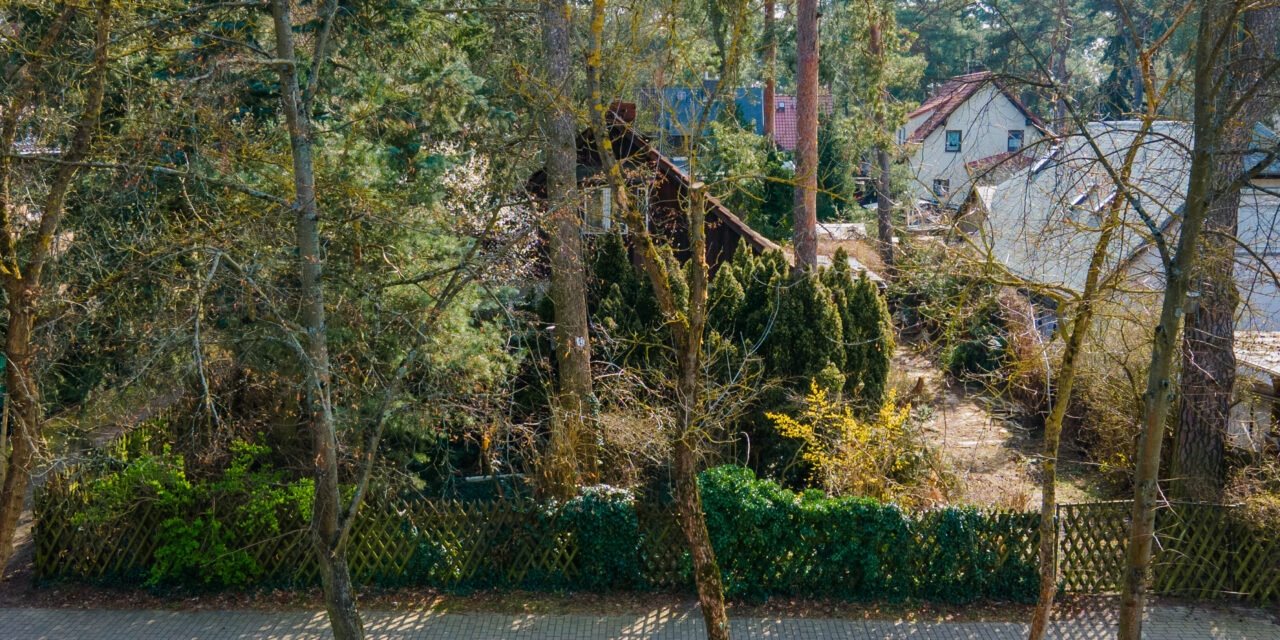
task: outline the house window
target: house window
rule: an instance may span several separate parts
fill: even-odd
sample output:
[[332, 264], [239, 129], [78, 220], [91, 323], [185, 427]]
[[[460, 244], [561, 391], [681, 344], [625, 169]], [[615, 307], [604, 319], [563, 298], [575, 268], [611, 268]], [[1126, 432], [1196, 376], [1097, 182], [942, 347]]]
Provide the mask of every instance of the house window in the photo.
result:
[[945, 152], [958, 152], [961, 150], [962, 136], [962, 132], [958, 130], [947, 130], [945, 133]]
[[584, 232], [590, 233], [608, 232], [612, 227], [612, 196], [610, 188], [605, 187], [583, 191]]
[[1010, 130], [1008, 133], [1007, 150], [1010, 152], [1014, 152], [1019, 151], [1022, 147], [1024, 139], [1024, 131], [1020, 130]]
[[949, 179], [933, 179], [933, 191], [935, 196], [940, 200], [945, 198], [948, 196], [950, 188], [949, 183]]

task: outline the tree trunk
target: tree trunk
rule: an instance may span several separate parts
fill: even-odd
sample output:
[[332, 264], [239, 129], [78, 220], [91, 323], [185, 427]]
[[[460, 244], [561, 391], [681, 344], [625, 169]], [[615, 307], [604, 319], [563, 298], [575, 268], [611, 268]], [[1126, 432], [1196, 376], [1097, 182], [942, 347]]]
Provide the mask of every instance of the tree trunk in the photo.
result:
[[[891, 165], [888, 139], [883, 139], [876, 152], [878, 171], [875, 183], [875, 188], [877, 199], [877, 234], [882, 259], [888, 267], [892, 267], [894, 260], [891, 190]], [[887, 69], [882, 36], [882, 26], [878, 18], [870, 25], [869, 50], [879, 69], [881, 79], [879, 93], [880, 99], [884, 100], [888, 98], [887, 91], [883, 85], [883, 76]], [[876, 121], [881, 136], [889, 136], [883, 114], [883, 109], [877, 109]]]
[[1071, 42], [1073, 27], [1067, 0], [1058, 0], [1057, 15], [1058, 25], [1054, 32], [1053, 39], [1053, 64], [1054, 84], [1060, 87], [1054, 103], [1054, 125], [1059, 133], [1065, 133], [1067, 129], [1068, 113], [1066, 102], [1069, 89], [1069, 75], [1067, 60], [1071, 50]]
[[[1234, 323], [1238, 296], [1234, 279], [1234, 241], [1239, 200], [1239, 192], [1221, 198], [1212, 206], [1205, 224], [1206, 231], [1227, 234], [1206, 233], [1195, 275], [1195, 289], [1200, 295], [1198, 308], [1187, 315], [1183, 332], [1181, 376], [1182, 398], [1171, 463], [1171, 494], [1176, 498], [1193, 501], [1220, 502], [1225, 484], [1225, 445], [1236, 371], [1234, 348]], [[1239, 155], [1220, 160], [1221, 165], [1232, 165], [1214, 183], [1229, 181], [1239, 175]]]
[[313, 550], [320, 566], [323, 588], [332, 631], [336, 640], [360, 640], [364, 638], [363, 624], [356, 607], [345, 555], [346, 547], [339, 523], [342, 500], [338, 477], [337, 438], [331, 399], [331, 367], [328, 349], [325, 305], [322, 275], [323, 259], [319, 228], [320, 216], [316, 197], [312, 131], [308, 109], [302, 99], [297, 67], [289, 0], [275, 0], [272, 5], [273, 21], [278, 57], [281, 62], [277, 66], [282, 93], [282, 105], [290, 140], [294, 192], [295, 236], [299, 259], [301, 321], [305, 334], [300, 344], [305, 372], [303, 412], [312, 432], [315, 481], [311, 534]]
[[680, 519], [689, 547], [694, 568], [696, 584], [707, 633], [709, 640], [729, 640], [729, 630], [720, 573], [707, 529], [698, 486], [695, 448], [698, 435], [698, 399], [701, 391], [699, 381], [702, 340], [705, 325], [708, 281], [706, 260], [705, 205], [701, 184], [696, 183], [691, 186], [689, 194], [689, 231], [691, 252], [689, 273], [689, 301], [686, 330], [677, 335], [678, 363], [680, 368], [677, 397], [680, 407], [680, 432], [673, 446], [673, 466], [674, 494], [680, 509]]
[[774, 145], [775, 117], [776, 106], [775, 101], [776, 49], [775, 22], [775, 0], [765, 0], [764, 7], [765, 14], [764, 19], [764, 68], [765, 74], [763, 94], [762, 119], [763, 135], [771, 149]]
[[674, 494], [680, 513], [680, 523], [685, 534], [694, 568], [697, 591], [708, 638], [712, 640], [728, 640], [730, 636], [719, 569], [711, 544], [703, 512], [697, 479], [696, 456], [691, 446], [682, 438], [674, 444], [674, 463], [673, 468]]
[[818, 117], [818, 64], [819, 56], [817, 0], [797, 0], [797, 53], [798, 57], [797, 80], [796, 159], [796, 184], [795, 191], [793, 245], [796, 269], [800, 271], [816, 269], [817, 264], [817, 239], [816, 220], [818, 153], [817, 149]]
[[9, 292], [9, 319], [5, 345], [7, 360], [5, 377], [8, 394], [6, 402], [12, 403], [15, 420], [11, 438], [12, 446], [7, 465], [0, 502], [0, 576], [12, 555], [14, 537], [29, 485], [35, 452], [42, 437], [41, 432], [40, 392], [36, 382], [31, 351], [30, 334], [36, 294], [22, 287]]
[[1158, 474], [1167, 417], [1176, 394], [1172, 373], [1174, 357], [1178, 352], [1178, 335], [1201, 234], [1207, 214], [1206, 201], [1213, 183], [1214, 152], [1221, 138], [1219, 116], [1224, 110], [1223, 97], [1214, 87], [1218, 74], [1213, 63], [1219, 30], [1233, 28], [1236, 10], [1228, 8], [1219, 15], [1220, 5], [1209, 0], [1203, 0], [1194, 58], [1194, 138], [1185, 204], [1176, 250], [1165, 270], [1165, 286], [1159, 322], [1154, 331], [1147, 388], [1144, 397], [1144, 424], [1135, 466], [1135, 496], [1132, 508], [1122, 585], [1118, 640], [1140, 640], [1158, 495]]
[[[1112, 200], [1091, 257], [1084, 286], [1063, 354], [1051, 410], [1045, 424], [1042, 481], [1042, 501], [1040, 513], [1038, 553], [1040, 568], [1039, 593], [1028, 636], [1029, 640], [1041, 640], [1045, 637], [1057, 587], [1058, 566], [1057, 562], [1056, 475], [1061, 433], [1066, 410], [1070, 404], [1077, 370], [1077, 360], [1091, 326], [1097, 302], [1103, 293], [1104, 286], [1102, 280], [1111, 248], [1110, 244], [1121, 225], [1121, 215], [1125, 207], [1124, 198], [1117, 197]], [[1155, 115], [1149, 114], [1127, 152], [1118, 174], [1122, 185], [1128, 185], [1137, 153]]]
[[326, 610], [335, 639], [356, 639], [365, 637], [362, 620], [356, 605], [356, 601], [345, 552], [330, 555], [321, 562], [322, 581]]
[[560, 495], [571, 493], [578, 482], [579, 465], [578, 454], [584, 442], [587, 408], [592, 389], [580, 214], [577, 205], [575, 116], [571, 108], [573, 97], [573, 74], [570, 64], [570, 39], [569, 7], [564, 0], [544, 0], [542, 35], [547, 81], [552, 93], [546, 123], [546, 184], [549, 207], [550, 294], [555, 314], [555, 350], [558, 367], [557, 408], [551, 435], [546, 469], [548, 490]]
[[[1179, 498], [1196, 501], [1217, 502], [1222, 500], [1225, 482], [1225, 448], [1235, 382], [1234, 326], [1238, 295], [1234, 275], [1235, 248], [1240, 198], [1239, 191], [1223, 195], [1209, 209], [1194, 285], [1200, 296], [1198, 309], [1186, 318], [1183, 338], [1182, 381], [1182, 403], [1172, 459], [1172, 494]], [[1221, 189], [1238, 179], [1244, 168], [1242, 151], [1248, 148], [1253, 136], [1253, 128], [1271, 106], [1269, 97], [1276, 81], [1265, 79], [1266, 89], [1246, 98], [1247, 85], [1263, 80], [1257, 76], [1275, 50], [1280, 8], [1270, 7], [1244, 12], [1244, 35], [1234, 74], [1241, 83], [1232, 93], [1233, 99], [1245, 100], [1236, 118], [1224, 124], [1224, 152], [1215, 161], [1214, 189]]]
[[[679, 378], [675, 389], [679, 415], [679, 433], [674, 437], [672, 468], [675, 498], [680, 510], [679, 521], [690, 550], [698, 593], [708, 637], [717, 640], [729, 640], [729, 629], [718, 565], [709, 539], [697, 481], [697, 445], [700, 426], [698, 421], [702, 338], [705, 329], [708, 281], [704, 185], [695, 180], [688, 186], [687, 205], [689, 249], [688, 305], [685, 309], [679, 308], [665, 272], [665, 264], [659, 255], [639, 210], [632, 205], [619, 164], [615, 162], [609, 131], [609, 118], [599, 92], [599, 56], [604, 0], [593, 0], [591, 40], [588, 58], [588, 81], [593, 99], [592, 108], [599, 118], [597, 139], [603, 166], [613, 192], [618, 211], [630, 227], [636, 250], [675, 343]], [[693, 133], [702, 131], [721, 87], [730, 81], [730, 73], [724, 73], [709, 97]], [[691, 156], [690, 175], [696, 177], [696, 156]], [[736, 68], [737, 58], [732, 58], [722, 71]], [[727, 51], [738, 51], [736, 39]]]
[[65, 198], [80, 163], [87, 156], [98, 128], [109, 58], [108, 49], [112, 15], [110, 0], [96, 0], [93, 61], [84, 108], [76, 122], [71, 144], [54, 173], [44, 200], [25, 263], [20, 267], [10, 215], [12, 153], [18, 119], [26, 107], [48, 50], [70, 19], [73, 9], [67, 4], [51, 25], [32, 57], [11, 80], [15, 96], [3, 113], [3, 124], [0, 128], [0, 145], [5, 157], [0, 162], [0, 208], [3, 227], [0, 231], [0, 260], [3, 264], [3, 285], [8, 295], [8, 325], [5, 339], [7, 402], [12, 404], [15, 421], [10, 437], [11, 449], [0, 491], [0, 578], [13, 554], [13, 542], [30, 481], [32, 466], [43, 439], [42, 429], [43, 421], [37, 363], [32, 343], [33, 318], [44, 282], [42, 276], [44, 267], [51, 255], [51, 247], [65, 212]]

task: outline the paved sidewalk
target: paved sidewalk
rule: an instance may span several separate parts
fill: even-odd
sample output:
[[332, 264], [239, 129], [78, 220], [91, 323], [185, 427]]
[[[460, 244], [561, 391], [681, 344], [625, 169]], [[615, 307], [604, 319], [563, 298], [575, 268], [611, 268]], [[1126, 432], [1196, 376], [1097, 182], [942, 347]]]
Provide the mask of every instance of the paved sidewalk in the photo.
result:
[[[295, 612], [265, 613], [244, 611], [192, 612], [22, 609], [0, 609], [0, 638], [7, 640], [47, 639], [100, 640], [168, 639], [217, 640], [248, 639], [295, 640], [330, 637], [323, 613]], [[681, 640], [703, 638], [702, 620], [695, 610], [655, 612], [645, 616], [555, 616], [397, 612], [365, 612], [366, 627], [371, 638], [434, 640]], [[734, 639], [801, 639], [1008, 640], [1025, 638], [1026, 625], [1014, 623], [919, 623], [816, 619], [737, 619], [731, 620]], [[1164, 606], [1149, 610], [1145, 636], [1150, 640], [1280, 640], [1280, 626], [1248, 612], [1215, 611]], [[1114, 611], [1088, 614], [1057, 623], [1051, 637], [1066, 640], [1099, 640], [1114, 637]]]

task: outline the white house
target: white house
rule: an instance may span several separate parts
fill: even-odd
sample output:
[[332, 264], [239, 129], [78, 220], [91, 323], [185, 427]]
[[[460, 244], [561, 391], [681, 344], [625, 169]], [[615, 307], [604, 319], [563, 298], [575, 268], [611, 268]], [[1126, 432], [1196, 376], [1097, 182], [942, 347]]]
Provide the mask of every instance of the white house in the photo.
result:
[[1016, 97], [1003, 86], [993, 73], [984, 71], [955, 77], [943, 84], [917, 109], [909, 114], [907, 123], [897, 131], [897, 143], [913, 147], [909, 163], [916, 178], [910, 192], [915, 200], [931, 204], [958, 207], [968, 193], [976, 175], [992, 169], [1025, 163], [1024, 157], [1037, 152], [1032, 148], [1025, 155], [1019, 152], [1035, 145], [1047, 135], [1047, 131], [1039, 119], [1025, 108]]
[[[1152, 239], [1156, 228], [1171, 247], [1177, 245], [1178, 223], [1189, 179], [1192, 130], [1187, 122], [1157, 121], [1140, 140], [1138, 121], [1091, 122], [1085, 130], [1101, 152], [1100, 157], [1082, 132], [1062, 137], [1040, 154], [1032, 164], [995, 187], [975, 187], [967, 202], [974, 210], [961, 212], [973, 246], [1026, 284], [1028, 292], [1043, 287], [1079, 293], [1083, 288], [1090, 256], [1099, 237], [1105, 213], [1118, 194], [1101, 158], [1119, 168], [1130, 148], [1138, 146], [1129, 182], [1143, 213], [1126, 201], [1122, 207], [1121, 222], [1105, 261], [1104, 274], [1119, 274], [1123, 292], [1115, 295], [1112, 301], [1132, 314], [1155, 314], [1163, 284], [1163, 266]], [[1236, 322], [1239, 402], [1234, 409], [1230, 432], [1237, 445], [1258, 449], [1275, 431], [1275, 391], [1280, 389], [1280, 361], [1268, 349], [1280, 344], [1280, 284], [1273, 275], [1280, 272], [1280, 196], [1280, 165], [1265, 166], [1239, 197], [1235, 277], [1239, 298]], [[1140, 345], [1151, 328], [1144, 319], [1122, 331], [1134, 336], [1133, 344]], [[1275, 144], [1275, 136], [1261, 127], [1256, 131], [1267, 147]], [[1259, 166], [1264, 156], [1255, 152], [1246, 161], [1250, 168]]]

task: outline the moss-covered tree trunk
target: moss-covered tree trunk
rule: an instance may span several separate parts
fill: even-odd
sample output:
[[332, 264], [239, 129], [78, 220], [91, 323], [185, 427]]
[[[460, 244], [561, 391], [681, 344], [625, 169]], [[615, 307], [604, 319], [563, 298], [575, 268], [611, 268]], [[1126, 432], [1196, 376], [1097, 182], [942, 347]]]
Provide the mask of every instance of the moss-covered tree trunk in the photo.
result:
[[1118, 640], [1140, 640], [1155, 522], [1161, 452], [1168, 414], [1176, 396], [1177, 383], [1173, 378], [1173, 367], [1189, 284], [1207, 212], [1207, 203], [1213, 177], [1213, 153], [1219, 141], [1220, 96], [1215, 85], [1220, 30], [1235, 22], [1235, 10], [1223, 10], [1220, 4], [1211, 0], [1201, 0], [1200, 20], [1193, 61], [1193, 141], [1184, 210], [1175, 252], [1170, 256], [1163, 250], [1165, 286], [1158, 323], [1154, 329], [1147, 386], [1144, 396], [1144, 415], [1135, 467], [1135, 491], [1123, 571]]
[[[1076, 308], [1070, 323], [1070, 330], [1057, 374], [1055, 393], [1050, 412], [1045, 424], [1042, 466], [1042, 498], [1040, 512], [1038, 552], [1040, 567], [1039, 593], [1028, 636], [1029, 640], [1042, 640], [1047, 630], [1058, 585], [1056, 499], [1056, 482], [1061, 433], [1066, 411], [1071, 401], [1078, 360], [1091, 327], [1097, 303], [1109, 288], [1103, 280], [1112, 241], [1121, 226], [1121, 215], [1125, 207], [1125, 198], [1115, 197], [1108, 209], [1108, 214], [1095, 245], [1087, 271], [1085, 287], [1076, 303]], [[1119, 171], [1121, 188], [1127, 189], [1135, 157], [1150, 126], [1154, 114], [1150, 113], [1126, 154], [1123, 164]]]
[[31, 477], [32, 467], [43, 440], [43, 420], [38, 372], [40, 366], [33, 340], [33, 320], [45, 283], [44, 268], [52, 256], [52, 246], [64, 217], [67, 193], [98, 132], [109, 60], [108, 48], [113, 14], [110, 0], [96, 0], [92, 62], [87, 79], [84, 107], [76, 121], [70, 144], [53, 171], [32, 232], [17, 245], [19, 230], [11, 197], [13, 160], [18, 123], [39, 96], [38, 85], [45, 59], [77, 9], [65, 2], [36, 47], [9, 79], [12, 99], [0, 111], [0, 233], [0, 282], [7, 295], [8, 322], [5, 339], [7, 402], [12, 405], [13, 427], [8, 439], [12, 444], [0, 490], [0, 576], [12, 555], [14, 539]]
[[[644, 215], [631, 199], [620, 165], [616, 161], [610, 135], [613, 122], [604, 104], [600, 88], [600, 58], [604, 0], [593, 0], [588, 70], [596, 142], [618, 211], [629, 226], [640, 262], [648, 278], [673, 339], [678, 372], [674, 392], [678, 419], [672, 445], [673, 493], [679, 509], [679, 522], [686, 539], [694, 569], [695, 582], [708, 637], [712, 640], [729, 640], [729, 627], [719, 569], [706, 525], [697, 479], [699, 445], [705, 425], [701, 424], [701, 359], [707, 312], [708, 286], [705, 185], [691, 180], [684, 200], [690, 256], [688, 264], [688, 303], [683, 309], [678, 305], [663, 261], [645, 224]], [[732, 30], [733, 37], [723, 44], [722, 76], [692, 131], [701, 132], [721, 88], [732, 74], [741, 56], [739, 30]], [[690, 143], [691, 175], [696, 173], [695, 144]], [[741, 2], [730, 15], [743, 16], [746, 4]]]
[[1135, 495], [1121, 596], [1118, 640], [1139, 640], [1142, 636], [1142, 621], [1154, 535], [1155, 510], [1159, 496], [1159, 468], [1167, 418], [1177, 394], [1178, 383], [1172, 379], [1174, 361], [1179, 352], [1179, 330], [1201, 246], [1201, 236], [1212, 207], [1241, 187], [1237, 177], [1221, 175], [1232, 168], [1221, 163], [1226, 155], [1243, 153], [1243, 149], [1226, 148], [1248, 138], [1244, 134], [1272, 102], [1265, 98], [1277, 75], [1276, 54], [1271, 35], [1268, 44], [1253, 39], [1254, 30], [1263, 35], [1264, 27], [1250, 25], [1251, 20], [1275, 20], [1274, 7], [1253, 8], [1244, 3], [1229, 3], [1201, 0], [1193, 64], [1193, 140], [1186, 196], [1176, 251], [1165, 263], [1166, 285], [1159, 322], [1155, 329], [1145, 403], [1144, 427], [1140, 438], [1135, 474]]

